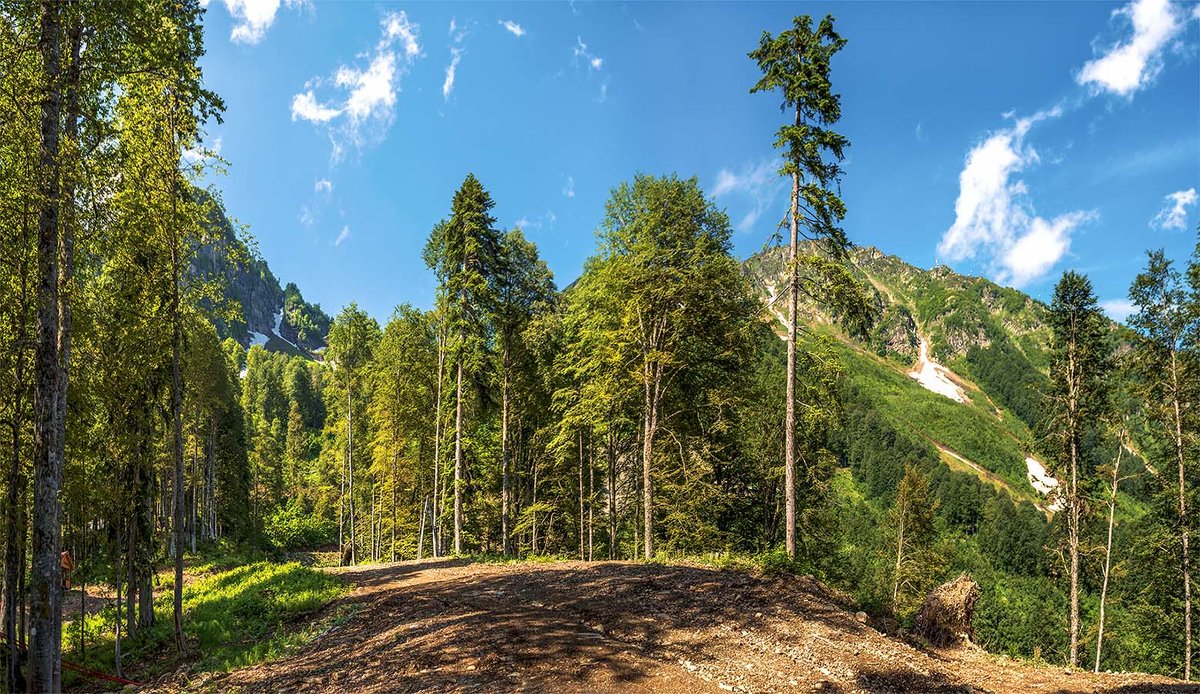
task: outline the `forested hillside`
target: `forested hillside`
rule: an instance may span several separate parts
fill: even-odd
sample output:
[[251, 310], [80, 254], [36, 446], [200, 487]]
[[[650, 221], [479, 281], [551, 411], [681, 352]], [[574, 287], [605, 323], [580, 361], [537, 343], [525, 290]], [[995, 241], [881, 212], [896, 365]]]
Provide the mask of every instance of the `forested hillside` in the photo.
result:
[[[277, 560], [315, 552], [341, 566], [449, 556], [703, 562], [725, 568], [811, 575], [864, 611], [882, 632], [906, 634], [930, 589], [965, 572], [981, 585], [974, 638], [991, 651], [1053, 664], [1190, 676], [1200, 413], [1200, 252], [1175, 261], [1153, 252], [1129, 293], [1136, 312], [1123, 328], [1103, 317], [1087, 278], [1066, 272], [1049, 307], [1015, 290], [939, 267], [924, 271], [876, 249], [855, 247], [842, 228], [840, 101], [829, 80], [830, 59], [844, 44], [831, 19], [801, 18], [751, 52], [764, 77], [754, 88], [786, 107], [777, 140], [791, 195], [788, 240], [746, 260], [733, 256], [731, 220], [693, 176], [636, 174], [613, 184], [580, 277], [557, 279], [523, 230], [501, 228], [486, 182], [465, 171], [419, 253], [438, 290], [428, 309], [402, 301], [385, 318], [348, 304], [333, 319], [276, 278], [229, 221], [198, 147], [225, 105], [202, 81], [202, 5], [196, 0], [169, 3], [1, 2], [0, 6], [0, 287], [0, 418], [4, 426], [4, 651], [7, 690], [59, 691], [64, 651], [118, 674], [170, 647], [209, 668], [226, 668], [268, 657], [253, 638], [278, 639], [285, 624], [337, 595], [327, 578], [301, 566], [252, 561], [185, 589], [184, 565], [215, 551]], [[81, 597], [65, 615], [64, 572]], [[234, 645], [225, 615], [248, 635]], [[89, 589], [103, 604], [87, 612]]]

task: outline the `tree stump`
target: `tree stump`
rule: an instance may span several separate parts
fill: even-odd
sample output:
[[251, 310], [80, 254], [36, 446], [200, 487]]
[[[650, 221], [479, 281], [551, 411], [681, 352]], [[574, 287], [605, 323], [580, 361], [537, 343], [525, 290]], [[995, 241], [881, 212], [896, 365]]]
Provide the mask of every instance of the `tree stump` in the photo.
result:
[[964, 573], [955, 579], [932, 590], [927, 597], [916, 618], [914, 629], [915, 634], [932, 644], [941, 647], [959, 645], [972, 642], [974, 635], [972, 622], [976, 603], [980, 595], [979, 585]]

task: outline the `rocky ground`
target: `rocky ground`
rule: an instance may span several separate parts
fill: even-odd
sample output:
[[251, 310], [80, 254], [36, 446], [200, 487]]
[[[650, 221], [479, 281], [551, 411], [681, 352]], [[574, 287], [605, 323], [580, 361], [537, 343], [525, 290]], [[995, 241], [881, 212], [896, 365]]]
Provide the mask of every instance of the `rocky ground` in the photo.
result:
[[479, 692], [522, 691], [585, 692], [765, 692], [769, 691], [882, 692], [1200, 692], [1200, 688], [1165, 678], [1133, 674], [1094, 674], [1018, 663], [971, 648], [936, 650], [884, 635], [847, 610], [820, 583], [804, 577], [758, 578], [745, 573], [696, 567], [606, 562], [494, 564], [441, 560], [335, 570], [356, 589], [327, 611], [344, 616], [300, 651], [284, 659], [244, 669], [190, 687], [228, 691]]

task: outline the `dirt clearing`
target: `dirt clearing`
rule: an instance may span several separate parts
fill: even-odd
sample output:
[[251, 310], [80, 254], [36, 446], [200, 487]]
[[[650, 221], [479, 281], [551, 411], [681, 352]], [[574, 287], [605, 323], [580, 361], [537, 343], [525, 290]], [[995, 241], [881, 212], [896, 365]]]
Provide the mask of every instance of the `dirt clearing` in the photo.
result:
[[350, 615], [292, 656], [209, 680], [207, 685], [221, 690], [262, 691], [427, 692], [463, 691], [644, 692], [798, 691], [849, 692], [1200, 692], [1199, 688], [1165, 678], [1140, 675], [1100, 675], [1029, 666], [971, 649], [929, 650], [884, 635], [861, 623], [818, 583], [803, 577], [757, 578], [744, 573], [695, 567], [608, 562], [493, 564], [441, 560], [335, 570], [356, 589], [329, 609]]

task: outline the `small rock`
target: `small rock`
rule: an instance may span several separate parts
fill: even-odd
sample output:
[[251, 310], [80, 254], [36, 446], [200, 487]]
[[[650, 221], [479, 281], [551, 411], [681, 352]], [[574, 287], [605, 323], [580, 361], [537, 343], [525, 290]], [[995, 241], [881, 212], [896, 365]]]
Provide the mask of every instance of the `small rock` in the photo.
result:
[[868, 617], [866, 613], [861, 611], [855, 613], [855, 619], [858, 623], [862, 624], [866, 624], [868, 620]]

